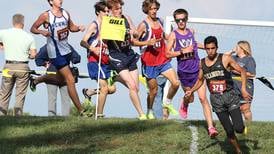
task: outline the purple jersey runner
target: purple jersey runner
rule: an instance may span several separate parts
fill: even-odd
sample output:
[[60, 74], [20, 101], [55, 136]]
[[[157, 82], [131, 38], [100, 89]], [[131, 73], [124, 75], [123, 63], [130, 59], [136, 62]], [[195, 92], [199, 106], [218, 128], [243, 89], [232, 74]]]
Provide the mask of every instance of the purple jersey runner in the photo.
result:
[[187, 52], [182, 54], [181, 56], [177, 57], [178, 66], [177, 67], [177, 71], [179, 78], [181, 82], [184, 87], [192, 87], [195, 83], [198, 77], [199, 65], [200, 57], [199, 59], [198, 53], [198, 49], [197, 42], [195, 41], [193, 33], [188, 29], [185, 30], [187, 30], [187, 34], [185, 35], [180, 34], [177, 30], [174, 31], [176, 39], [175, 49], [173, 50], [178, 51], [182, 50], [181, 49], [181, 48], [185, 48], [190, 46], [193, 45], [193, 51], [191, 52]]

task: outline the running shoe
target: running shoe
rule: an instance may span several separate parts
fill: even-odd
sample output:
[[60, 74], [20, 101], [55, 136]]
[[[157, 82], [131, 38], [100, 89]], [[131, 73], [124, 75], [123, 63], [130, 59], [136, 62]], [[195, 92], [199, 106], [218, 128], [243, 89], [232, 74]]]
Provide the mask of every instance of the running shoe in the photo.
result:
[[91, 95], [90, 97], [87, 93], [88, 89], [84, 88], [82, 90], [83, 96], [84, 94], [85, 99], [91, 100]]
[[117, 75], [118, 75], [116, 71], [111, 70], [110, 75], [110, 76], [107, 80], [109, 86], [111, 86], [115, 83], [115, 79]]
[[144, 121], [142, 120], [147, 120], [147, 116], [145, 114], [141, 114], [138, 118], [139, 120]]
[[209, 127], [208, 129], [208, 133], [211, 138], [215, 138], [218, 134], [218, 132], [216, 128], [214, 127]]
[[30, 80], [30, 88], [32, 92], [35, 92], [36, 90], [36, 84], [34, 83], [34, 79], [35, 80], [33, 76], [31, 76], [29, 80]]
[[188, 105], [186, 105], [182, 100], [179, 110], [180, 116], [184, 119], [186, 119], [188, 115]]
[[167, 108], [169, 113], [173, 115], [178, 115], [178, 111], [174, 108], [172, 104], [163, 103], [162, 107], [163, 106], [165, 108]]
[[80, 116], [83, 117], [92, 117], [93, 115], [93, 113], [88, 111], [89, 110], [84, 110], [80, 112]]
[[153, 113], [149, 113], [148, 115], [147, 113], [147, 119], [150, 120], [154, 120], [155, 118], [154, 114]]
[[247, 135], [248, 131], [248, 129], [246, 125], [243, 132], [244, 135]]
[[97, 114], [97, 118], [100, 119], [104, 118], [106, 116], [103, 114]]

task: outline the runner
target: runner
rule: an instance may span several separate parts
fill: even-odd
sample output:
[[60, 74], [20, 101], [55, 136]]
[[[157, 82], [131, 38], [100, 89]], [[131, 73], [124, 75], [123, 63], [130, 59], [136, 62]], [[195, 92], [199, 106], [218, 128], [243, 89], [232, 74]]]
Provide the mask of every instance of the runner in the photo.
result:
[[129, 93], [131, 100], [137, 111], [139, 115], [139, 120], [146, 120], [147, 118], [142, 109], [138, 92], [139, 90], [139, 77], [138, 73], [137, 64], [136, 64], [139, 58], [139, 56], [132, 48], [132, 44], [140, 46], [145, 45], [149, 43], [153, 45], [156, 41], [140, 42], [134, 38], [133, 39], [133, 34], [136, 38], [136, 31], [134, 26], [129, 16], [127, 16], [123, 15], [122, 11], [122, 7], [124, 3], [122, 0], [107, 0], [107, 6], [110, 10], [112, 16], [117, 18], [121, 18], [125, 19], [125, 23], [127, 31], [126, 30], [125, 41], [115, 41], [109, 40], [108, 39], [107, 44], [109, 51], [110, 64], [111, 66], [119, 75], [128, 88], [129, 89]]
[[[99, 30], [100, 24], [101, 26], [102, 17], [108, 15], [109, 9], [108, 11], [107, 5], [105, 1], [101, 0], [94, 5], [95, 11], [95, 13], [97, 16], [96, 20], [92, 21], [92, 22], [88, 28], [87, 32], [83, 38], [81, 42], [81, 46], [87, 49], [87, 53], [88, 63], [87, 65], [90, 78], [97, 81], [98, 77], [98, 73], [99, 67], [98, 68], [100, 49]], [[103, 43], [102, 52], [101, 64], [100, 67], [101, 67], [99, 83], [100, 88], [98, 104], [97, 111], [97, 117], [99, 118], [103, 118], [104, 116], [103, 111], [106, 100], [107, 94], [111, 94], [115, 92], [116, 88], [114, 84], [110, 83], [111, 85], [108, 84], [107, 79], [109, 79], [111, 74], [111, 70], [109, 64], [109, 58], [107, 54], [108, 51], [105, 43]], [[85, 97], [89, 99], [91, 98], [91, 96], [97, 93], [96, 90], [92, 89], [83, 89], [82, 91]]]
[[[184, 9], [176, 9], [173, 14], [175, 20], [178, 28], [171, 33], [168, 41], [167, 50], [168, 57], [172, 58], [173, 57], [177, 57], [178, 66], [177, 67], [177, 71], [181, 84], [182, 88], [185, 92], [193, 87], [198, 78], [199, 70], [199, 63], [200, 59], [198, 55], [198, 48], [202, 49], [204, 48], [202, 44], [197, 43], [194, 37], [194, 30], [187, 28], [188, 12]], [[204, 116], [207, 122], [208, 128], [208, 133], [210, 137], [214, 137], [219, 134], [216, 129], [213, 125], [212, 112], [207, 98], [206, 97], [206, 89], [204, 83], [198, 90], [198, 95], [203, 108]], [[194, 102], [194, 95], [191, 95], [191, 97], [183, 98], [179, 112], [180, 111], [181, 116], [185, 119], [187, 118], [188, 108], [189, 103]], [[174, 49], [174, 51], [171, 50]]]
[[153, 46], [151, 45], [144, 46], [140, 49], [142, 49], [142, 54], [141, 58], [142, 64], [142, 73], [146, 78], [148, 84], [149, 92], [147, 98], [147, 119], [155, 119], [155, 117], [152, 109], [153, 107], [153, 103], [157, 94], [158, 86], [156, 78], [160, 75], [162, 75], [169, 80], [171, 84], [167, 97], [166, 102], [163, 102], [163, 107], [168, 109], [169, 112], [174, 115], [177, 115], [178, 113], [174, 108], [171, 102], [178, 89], [180, 84], [178, 80], [175, 72], [170, 63], [170, 59], [166, 57], [165, 48], [166, 50], [165, 39], [167, 37], [164, 32], [162, 20], [157, 17], [157, 12], [160, 7], [160, 3], [156, 0], [144, 0], [142, 7], [143, 12], [147, 15], [146, 19], [141, 22], [138, 27], [138, 32], [141, 37], [141, 41], [154, 40], [157, 42]]
[[200, 64], [199, 77], [194, 86], [190, 90], [186, 91], [185, 97], [190, 97], [193, 93], [195, 91], [201, 87], [205, 78], [210, 93], [210, 97], [211, 103], [213, 110], [217, 115], [220, 121], [226, 132], [228, 138], [230, 142], [234, 147], [237, 153], [241, 153], [240, 147], [237, 141], [234, 131], [238, 133], [243, 133], [245, 128], [241, 114], [240, 107], [240, 98], [237, 93], [233, 86], [233, 82], [230, 70], [235, 70], [240, 73], [242, 80], [242, 85], [241, 90], [243, 98], [248, 101], [252, 98], [246, 90], [246, 71], [242, 68], [233, 60], [231, 56], [217, 53], [218, 45], [217, 38], [213, 36], [208, 36], [204, 41], [205, 49], [207, 53], [207, 57], [202, 59]]
[[[70, 17], [69, 13], [65, 10], [62, 7], [63, 0], [48, 0], [48, 2], [51, 7], [51, 9], [41, 14], [31, 27], [31, 32], [35, 34], [41, 34], [47, 38], [47, 49], [51, 64], [53, 64], [61, 75], [64, 77], [67, 84], [69, 94], [74, 104], [82, 116], [90, 116], [91, 114], [84, 110], [80, 102], [75, 86], [75, 81], [73, 76], [69, 67], [69, 63], [71, 58], [71, 50], [68, 43], [68, 38], [69, 32], [77, 32], [85, 30], [84, 26], [78, 26], [74, 24]], [[45, 30], [39, 29], [42, 24], [45, 28], [49, 30]]]
[[[231, 57], [242, 67], [246, 70], [247, 74], [247, 78], [248, 78], [247, 82], [247, 86], [246, 88], [249, 94], [251, 94], [252, 97], [254, 93], [254, 78], [256, 74], [256, 63], [253, 57], [252, 56], [252, 51], [250, 45], [248, 41], [240, 41], [236, 44], [238, 45], [234, 48], [236, 49], [229, 53], [231, 54], [235, 52], [237, 54]], [[246, 122], [246, 124], [249, 124], [252, 120], [251, 104], [252, 100], [248, 102], [246, 102], [241, 96], [241, 110], [245, 118]], [[241, 90], [242, 82], [238, 80], [234, 80], [234, 84], [240, 96], [241, 92]], [[235, 71], [231, 71], [233, 72], [233, 77], [240, 77], [240, 76], [239, 72]]]

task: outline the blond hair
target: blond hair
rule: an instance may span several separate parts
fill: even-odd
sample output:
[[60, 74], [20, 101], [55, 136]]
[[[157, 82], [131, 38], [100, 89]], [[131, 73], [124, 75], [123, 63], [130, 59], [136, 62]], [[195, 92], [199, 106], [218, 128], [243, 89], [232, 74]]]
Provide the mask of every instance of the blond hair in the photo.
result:
[[252, 56], [252, 52], [250, 44], [248, 41], [243, 40], [241, 41], [240, 41], [237, 43], [239, 47], [243, 50], [245, 55], [250, 56]]

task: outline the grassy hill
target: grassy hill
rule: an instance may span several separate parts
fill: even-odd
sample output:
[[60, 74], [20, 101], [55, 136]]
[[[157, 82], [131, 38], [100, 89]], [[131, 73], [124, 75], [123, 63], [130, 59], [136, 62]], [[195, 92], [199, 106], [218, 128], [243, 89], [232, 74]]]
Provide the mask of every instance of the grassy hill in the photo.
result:
[[[192, 134], [189, 126], [195, 126], [198, 131], [197, 149], [198, 153], [232, 153], [233, 149], [225, 138], [225, 133], [218, 122], [217, 127], [221, 134], [215, 139], [210, 139], [207, 134], [205, 121], [186, 121], [184, 122], [171, 120], [167, 121], [156, 120], [150, 121], [139, 121], [136, 119], [122, 119], [116, 118], [108, 119], [104, 119], [96, 121], [92, 119], [76, 117], [53, 117], [55, 118], [26, 116], [21, 118], [9, 117], [0, 117], [0, 149], [1, 153], [189, 153], [192, 140]], [[238, 135], [240, 143], [244, 153], [273, 153], [274, 143], [274, 123], [266, 122], [254, 122], [249, 129], [248, 136]]]

